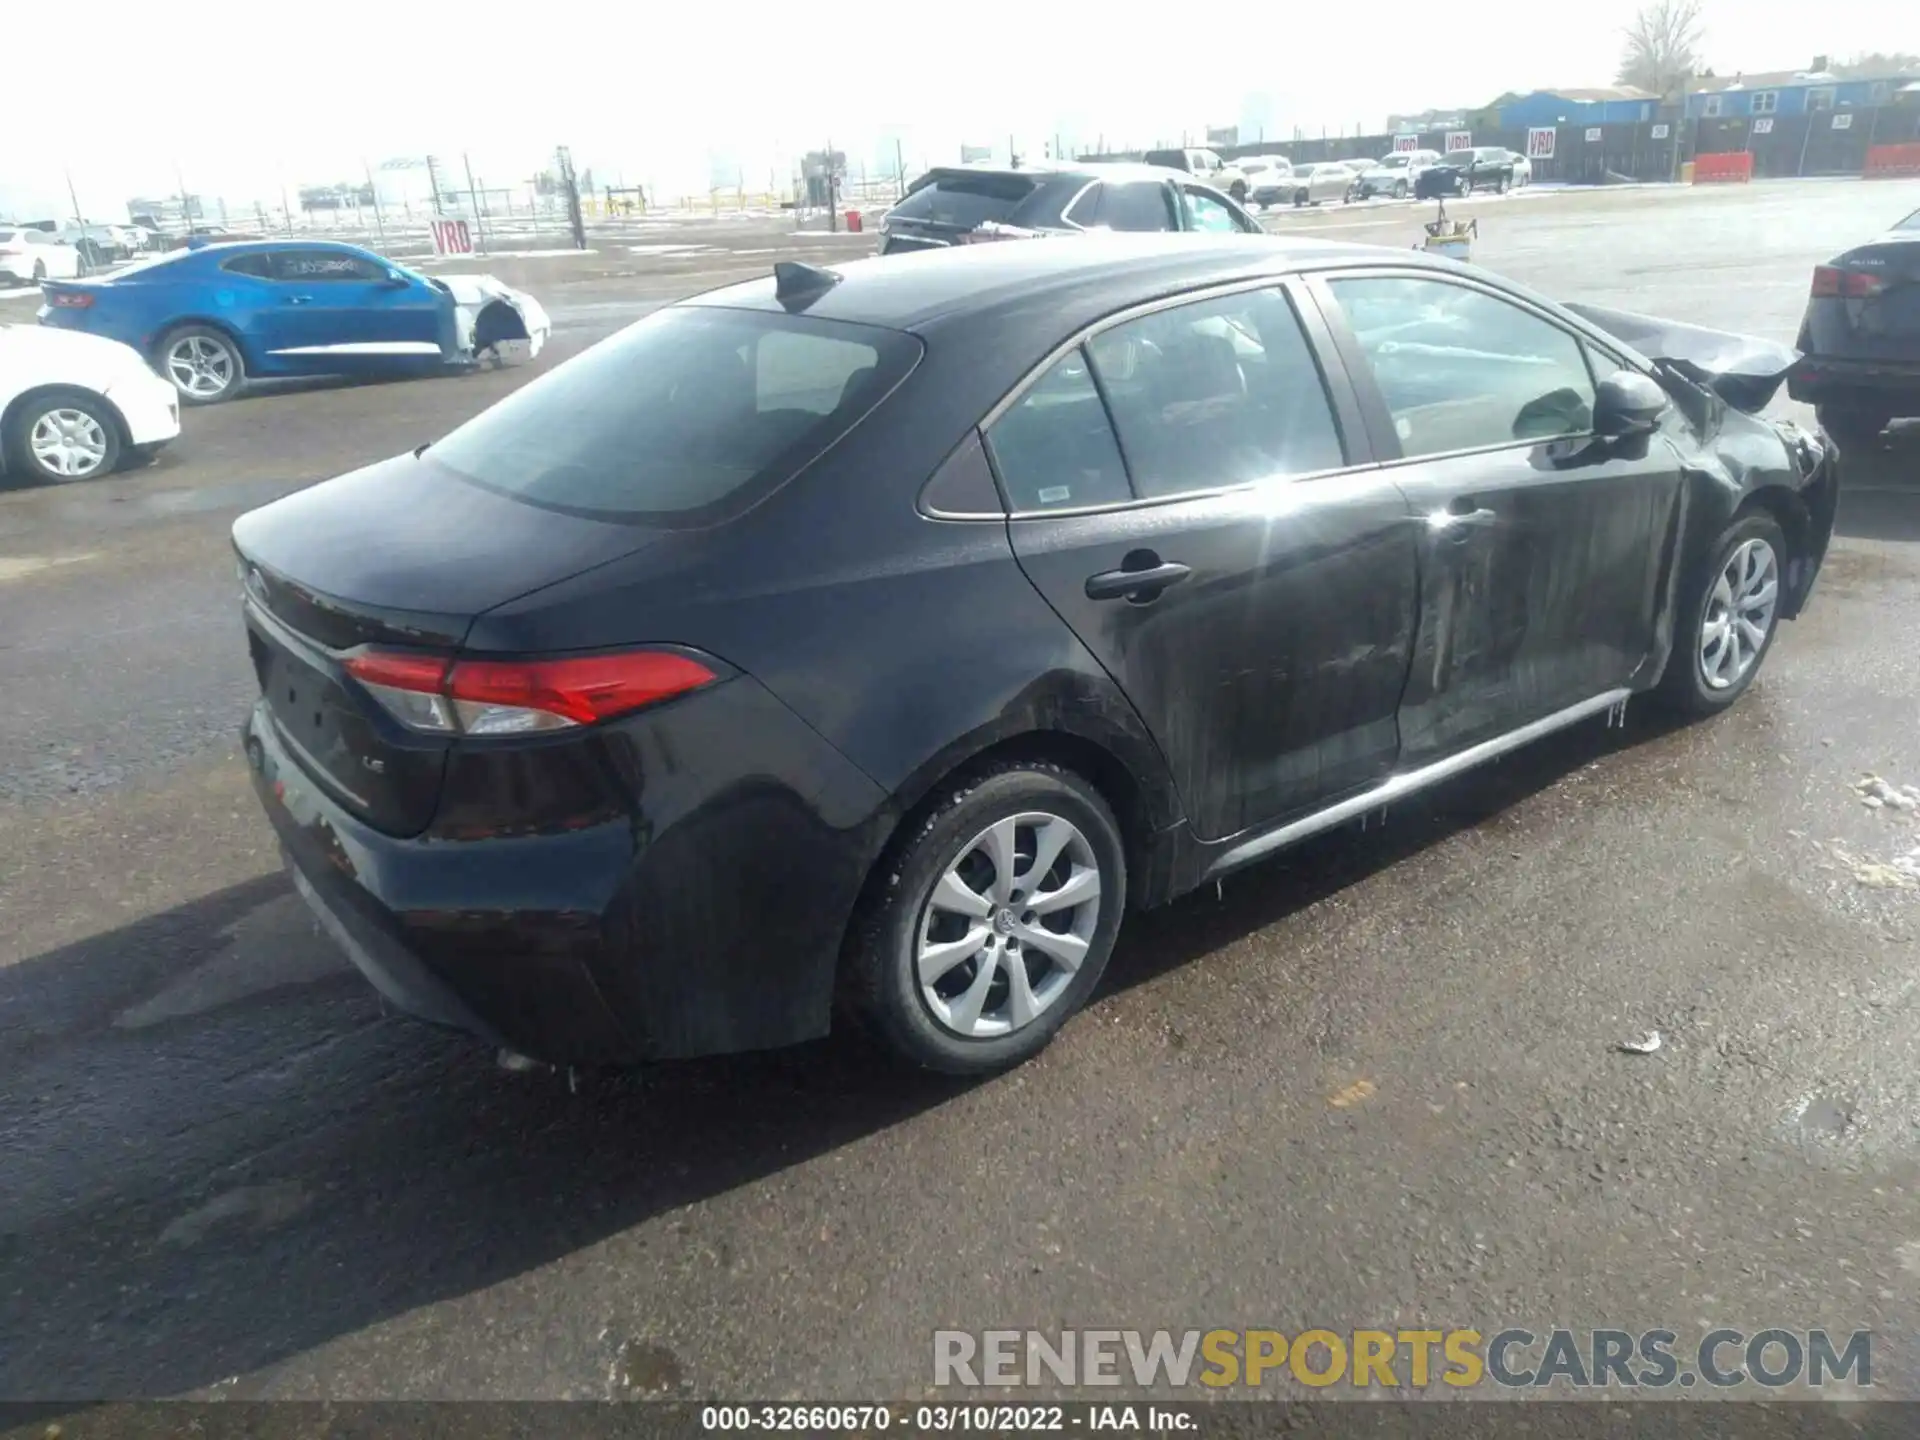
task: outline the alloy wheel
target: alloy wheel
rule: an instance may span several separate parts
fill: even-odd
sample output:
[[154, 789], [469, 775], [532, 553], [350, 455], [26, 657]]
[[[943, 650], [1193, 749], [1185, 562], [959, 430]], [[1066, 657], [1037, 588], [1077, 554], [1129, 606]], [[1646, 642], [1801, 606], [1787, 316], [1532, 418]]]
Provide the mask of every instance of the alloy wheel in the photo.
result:
[[1778, 600], [1779, 568], [1777, 555], [1768, 540], [1752, 537], [1733, 549], [1710, 593], [1699, 640], [1699, 661], [1703, 678], [1710, 689], [1723, 690], [1738, 684], [1756, 664], [1774, 625]]
[[37, 420], [29, 433], [28, 447], [37, 462], [49, 473], [67, 479], [86, 478], [101, 469], [109, 454], [109, 441], [103, 426], [96, 418], [82, 410], [64, 407], [48, 411]]
[[1091, 843], [1076, 825], [1055, 813], [1027, 811], [996, 821], [964, 845], [944, 870], [929, 897], [918, 928], [916, 967], [921, 999], [944, 1029], [968, 1039], [998, 1038], [1024, 1029], [1062, 998], [1085, 961], [1101, 915], [1102, 874]]
[[203, 335], [191, 335], [182, 338], [169, 347], [166, 358], [167, 374], [181, 391], [196, 398], [205, 399], [220, 395], [233, 383], [235, 362], [231, 351], [221, 343]]

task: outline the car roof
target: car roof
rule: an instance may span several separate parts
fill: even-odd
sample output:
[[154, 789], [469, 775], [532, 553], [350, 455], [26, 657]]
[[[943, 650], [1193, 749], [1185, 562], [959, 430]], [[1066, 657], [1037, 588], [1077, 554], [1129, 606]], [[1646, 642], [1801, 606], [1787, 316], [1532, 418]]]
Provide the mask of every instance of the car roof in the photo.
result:
[[[1112, 233], [955, 247], [853, 261], [831, 267], [840, 281], [797, 307], [812, 316], [918, 332], [974, 324], [1004, 328], [1010, 349], [1044, 349], [1104, 315], [1189, 288], [1349, 261], [1430, 264], [1415, 252], [1320, 240], [1244, 235]], [[768, 310], [784, 309], [771, 276], [696, 295], [681, 304]]]
[[974, 164], [934, 167], [921, 178], [950, 176], [961, 177], [983, 174], [1017, 176], [1032, 178], [1087, 181], [1098, 180], [1119, 183], [1150, 180], [1194, 183], [1196, 178], [1188, 172], [1141, 162], [1119, 161], [1046, 161], [1011, 166]]

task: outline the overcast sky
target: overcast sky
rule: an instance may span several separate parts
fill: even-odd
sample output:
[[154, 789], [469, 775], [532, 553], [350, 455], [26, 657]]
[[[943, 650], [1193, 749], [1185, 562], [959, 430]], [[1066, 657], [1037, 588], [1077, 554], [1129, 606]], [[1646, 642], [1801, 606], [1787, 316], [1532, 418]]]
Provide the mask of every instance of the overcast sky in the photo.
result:
[[[15, 138], [0, 161], [0, 209], [27, 219], [62, 212], [67, 171], [91, 216], [120, 219], [128, 195], [187, 188], [235, 201], [277, 197], [281, 187], [356, 178], [362, 161], [430, 151], [455, 162], [465, 152], [486, 185], [524, 181], [563, 142], [601, 177], [673, 193], [705, 189], [711, 154], [732, 158], [749, 190], [786, 177], [795, 155], [830, 138], [859, 164], [901, 139], [908, 165], [956, 159], [958, 143], [1027, 145], [1058, 132], [1077, 145], [1143, 143], [1242, 119], [1250, 92], [1270, 92], [1268, 111], [1281, 128], [1378, 128], [1389, 112], [1483, 104], [1501, 91], [1611, 83], [1636, 0], [1464, 0], [1450, 7], [1396, 0], [1357, 6], [1218, 0], [1195, 6], [984, 0], [916, 8], [890, 0], [676, 7], [555, 0], [512, 8], [480, 4], [327, 9], [205, 0], [179, 5], [90, 0], [82, 34], [26, 44], [4, 83]], [[1719, 72], [1805, 67], [1817, 55], [1920, 49], [1920, 5], [1913, 0], [1704, 0], [1705, 58]]]

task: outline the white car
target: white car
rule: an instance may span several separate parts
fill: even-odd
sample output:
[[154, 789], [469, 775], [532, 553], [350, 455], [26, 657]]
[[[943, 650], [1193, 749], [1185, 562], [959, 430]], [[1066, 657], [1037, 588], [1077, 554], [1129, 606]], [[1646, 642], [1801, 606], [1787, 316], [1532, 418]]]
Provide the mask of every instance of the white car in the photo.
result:
[[0, 325], [0, 468], [10, 483], [57, 483], [94, 478], [112, 472], [123, 460], [150, 456], [180, 434], [179, 402], [173, 386], [161, 377], [129, 346], [97, 336], [30, 325]]
[[37, 284], [47, 278], [76, 278], [81, 272], [80, 255], [73, 245], [46, 231], [23, 227], [0, 227], [0, 280], [10, 280], [23, 285]]

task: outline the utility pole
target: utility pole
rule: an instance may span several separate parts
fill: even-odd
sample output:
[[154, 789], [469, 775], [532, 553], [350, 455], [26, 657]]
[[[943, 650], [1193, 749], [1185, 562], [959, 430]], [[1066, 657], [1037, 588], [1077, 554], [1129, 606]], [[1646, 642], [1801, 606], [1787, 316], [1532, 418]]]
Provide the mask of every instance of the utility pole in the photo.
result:
[[562, 146], [556, 149], [556, 166], [565, 195], [569, 224], [575, 248], [583, 251], [587, 248], [584, 221], [581, 209], [578, 180], [568, 147]]
[[437, 215], [442, 214], [441, 190], [436, 160], [434, 156], [430, 154], [424, 157], [429, 180], [433, 213]]
[[834, 162], [834, 154], [832, 142], [829, 137], [823, 155], [823, 162], [826, 183], [825, 188], [827, 203], [830, 233], [838, 233], [837, 171]]
[[481, 217], [478, 191], [475, 184], [469, 156], [463, 151], [462, 161], [466, 175], [473, 214], [473, 221], [481, 253], [485, 252], [485, 230]]
[[85, 218], [79, 206], [75, 189], [69, 168], [64, 173], [75, 220], [84, 227], [85, 223]]
[[363, 169], [367, 180], [368, 190], [371, 196], [376, 220], [376, 226], [382, 249], [385, 249], [384, 225], [377, 188], [370, 165], [363, 157]]
[[289, 236], [293, 233], [292, 215], [290, 203], [285, 185], [281, 184], [282, 195], [284, 223]]

